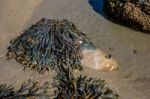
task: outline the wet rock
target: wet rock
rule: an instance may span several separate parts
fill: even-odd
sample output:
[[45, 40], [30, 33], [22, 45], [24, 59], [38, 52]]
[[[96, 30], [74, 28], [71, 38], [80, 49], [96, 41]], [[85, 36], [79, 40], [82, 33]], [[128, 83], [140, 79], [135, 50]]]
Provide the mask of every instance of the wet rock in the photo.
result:
[[144, 31], [145, 32], [150, 33], [150, 0], [106, 0], [104, 6], [104, 10], [107, 16], [112, 18], [115, 19], [119, 20], [120, 22], [125, 24], [135, 29]]

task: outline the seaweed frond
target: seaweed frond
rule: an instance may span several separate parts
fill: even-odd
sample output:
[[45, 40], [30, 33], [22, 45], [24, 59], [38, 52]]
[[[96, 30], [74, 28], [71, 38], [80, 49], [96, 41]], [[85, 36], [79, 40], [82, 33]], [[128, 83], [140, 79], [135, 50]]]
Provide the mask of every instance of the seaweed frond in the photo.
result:
[[38, 97], [45, 97], [49, 98], [50, 96], [50, 94], [48, 94], [50, 87], [48, 86], [50, 86], [48, 82], [43, 83], [45, 84], [40, 85], [40, 82], [37, 81], [33, 82], [31, 80], [27, 80], [29, 81], [23, 83], [19, 89], [15, 90], [15, 89], [12, 85], [8, 86], [5, 84], [0, 84], [0, 99], [34, 99]]
[[79, 77], [75, 77], [72, 75], [68, 76], [68, 72], [67, 70], [64, 72], [62, 72], [58, 74], [55, 78], [55, 81], [53, 85], [57, 88], [57, 90], [55, 90], [56, 94], [54, 99], [118, 99], [118, 97], [119, 97], [117, 93], [108, 88], [104, 80], [97, 79], [91, 78], [87, 78], [87, 76], [84, 76], [80, 75]]

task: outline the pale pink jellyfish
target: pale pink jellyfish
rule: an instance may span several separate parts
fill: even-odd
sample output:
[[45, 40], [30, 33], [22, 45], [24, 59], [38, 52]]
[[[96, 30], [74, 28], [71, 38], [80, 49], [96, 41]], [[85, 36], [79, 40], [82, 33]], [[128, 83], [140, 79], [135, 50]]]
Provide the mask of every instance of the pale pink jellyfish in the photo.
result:
[[107, 58], [105, 53], [103, 52], [99, 49], [87, 49], [85, 47], [83, 51], [82, 49], [83, 59], [82, 58], [81, 63], [83, 67], [95, 70], [107, 72], [116, 70], [118, 67], [118, 65], [116, 61], [112, 58]]

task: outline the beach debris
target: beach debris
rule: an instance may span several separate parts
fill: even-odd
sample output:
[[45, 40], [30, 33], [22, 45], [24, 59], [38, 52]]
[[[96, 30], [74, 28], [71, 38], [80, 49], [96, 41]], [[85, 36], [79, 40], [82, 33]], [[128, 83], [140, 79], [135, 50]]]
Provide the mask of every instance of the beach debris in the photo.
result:
[[46, 97], [43, 99], [49, 99], [49, 97], [51, 97], [49, 93], [50, 87], [49, 88], [49, 84], [50, 83], [46, 82], [45, 83], [41, 85], [39, 81], [36, 81], [34, 82], [29, 79], [28, 81], [23, 83], [19, 89], [15, 89], [12, 85], [7, 86], [6, 84], [0, 84], [0, 99], [38, 99], [36, 98], [41, 99], [37, 97]]
[[134, 29], [143, 31], [147, 33], [150, 33], [150, 0], [103, 0], [105, 1], [104, 6], [104, 11], [106, 15], [110, 19], [116, 19], [112, 21], [117, 21], [118, 23], [122, 23], [126, 25], [127, 26], [134, 28]]
[[[13, 39], [10, 43], [10, 46], [8, 47], [8, 51], [7, 55], [6, 55], [8, 59], [14, 58], [20, 63], [21, 63], [24, 68], [28, 67], [32, 69], [34, 69], [40, 72], [46, 70], [55, 69], [59, 68], [60, 64], [63, 63], [63, 64], [67, 64], [65, 60], [66, 60], [68, 57], [70, 66], [74, 69], [77, 69], [82, 70], [81, 62], [80, 61], [82, 57], [82, 56], [80, 48], [80, 42], [88, 42], [89, 40], [86, 35], [86, 34], [81, 32], [78, 30], [77, 29], [74, 24], [66, 20], [57, 20], [41, 19], [40, 21], [33, 25], [29, 28], [24, 31], [24, 33], [14, 40]], [[70, 54], [66, 57], [66, 52], [67, 50]]]
[[54, 99], [118, 99], [118, 94], [113, 91], [107, 87], [107, 86], [104, 80], [97, 79], [91, 78], [89, 78], [86, 76], [81, 75], [77, 77], [74, 77], [71, 73], [71, 75], [68, 74], [68, 70], [67, 69], [65, 70], [64, 68], [64, 72], [58, 73], [58, 74], [55, 78], [56, 82], [55, 80], [54, 85], [57, 89], [58, 90], [55, 90], [56, 95], [55, 95]]

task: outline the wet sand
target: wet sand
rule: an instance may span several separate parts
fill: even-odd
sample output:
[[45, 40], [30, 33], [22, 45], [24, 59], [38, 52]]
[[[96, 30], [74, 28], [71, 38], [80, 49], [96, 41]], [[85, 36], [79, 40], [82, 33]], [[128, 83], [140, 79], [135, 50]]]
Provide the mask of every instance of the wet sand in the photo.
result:
[[44, 17], [48, 18], [57, 19], [67, 19], [75, 24], [79, 30], [84, 31], [91, 37], [96, 46], [104, 52], [108, 54], [112, 54], [113, 58], [118, 62], [119, 66], [119, 70], [111, 73], [105, 72], [100, 72], [88, 69], [84, 69], [82, 73], [87, 75], [91, 77], [95, 77], [103, 79], [108, 83], [108, 85], [120, 95], [121, 99], [146, 99], [150, 98], [150, 65], [149, 67], [150, 61], [150, 47], [149, 45], [150, 35], [127, 28], [111, 22], [105, 18], [104, 18], [102, 13], [97, 11], [98, 9], [90, 2], [98, 2], [98, 0], [60, 0], [18, 0], [0, 0], [0, 33], [1, 37], [0, 42], [0, 82], [9, 84], [13, 84], [17, 86], [24, 81], [30, 78], [34, 80], [47, 80], [52, 81], [52, 77], [53, 73], [50, 74], [50, 76], [46, 74], [44, 75], [40, 75], [34, 71], [29, 70], [24, 72], [21, 68], [20, 64], [13, 60], [9, 61], [2, 58], [6, 54], [7, 50], [6, 49], [9, 44], [9, 41], [14, 38], [21, 34], [23, 30], [30, 26], [32, 24]]

